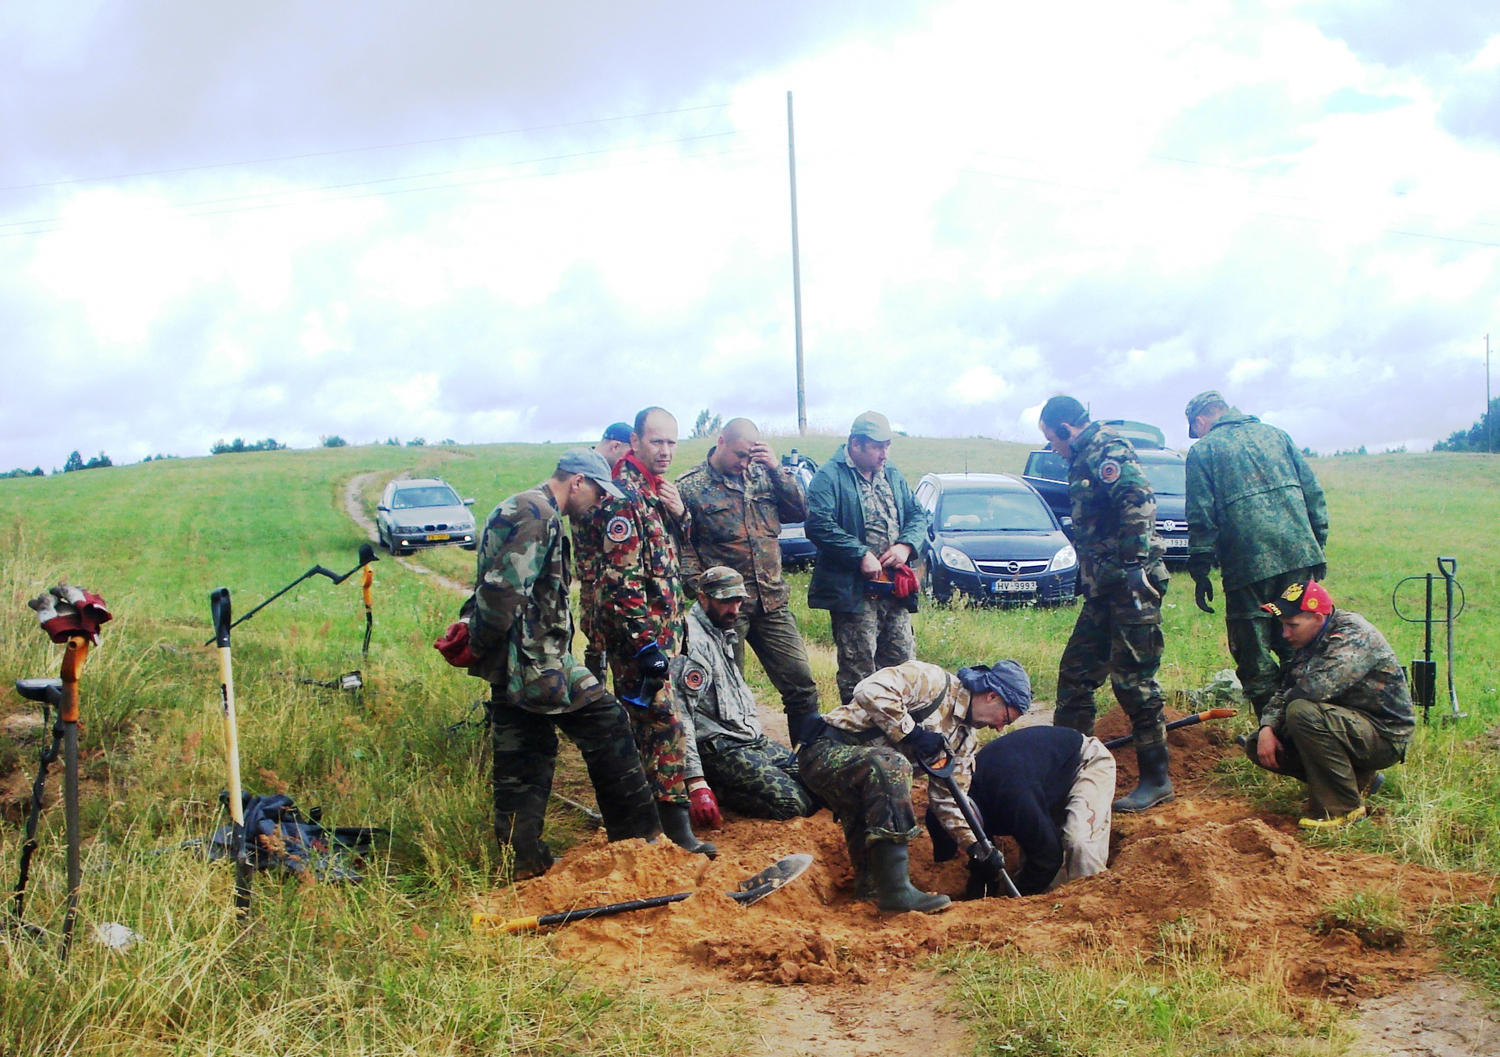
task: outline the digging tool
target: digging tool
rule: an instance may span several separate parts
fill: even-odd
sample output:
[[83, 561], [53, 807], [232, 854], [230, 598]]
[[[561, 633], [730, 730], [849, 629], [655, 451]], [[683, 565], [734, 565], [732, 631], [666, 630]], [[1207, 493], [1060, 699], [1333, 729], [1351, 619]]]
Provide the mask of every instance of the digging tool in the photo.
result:
[[[1237, 714], [1236, 709], [1226, 708], [1216, 708], [1202, 711], [1171, 722], [1166, 725], [1165, 730], [1169, 731], [1211, 720], [1229, 718]], [[1103, 742], [1105, 748], [1113, 749], [1133, 743], [1134, 733]]]
[[22, 930], [35, 939], [41, 939], [45, 933], [39, 928], [24, 923], [24, 903], [28, 883], [31, 858], [37, 847], [36, 831], [43, 804], [45, 783], [50, 767], [59, 757], [65, 737], [62, 715], [62, 683], [60, 679], [23, 679], [15, 681], [16, 690], [23, 698], [40, 703], [43, 708], [43, 724], [45, 728], [54, 710], [57, 717], [52, 725], [50, 746], [40, 749], [37, 776], [33, 783], [30, 806], [24, 829], [24, 839], [20, 854], [17, 884], [14, 888], [12, 907], [13, 926]]
[[[490, 913], [474, 912], [470, 925], [475, 929], [486, 929], [505, 932], [527, 931], [538, 928], [564, 924], [595, 917], [607, 916], [662, 906], [688, 899], [696, 893], [689, 891], [585, 908], [537, 916], [508, 919]], [[741, 882], [734, 892], [725, 893], [728, 897], [745, 906], [752, 905], [799, 877], [814, 862], [811, 854], [795, 854], [783, 858], [764, 870]]]
[[[334, 585], [341, 584], [356, 572], [367, 567], [371, 563], [379, 560], [372, 545], [367, 542], [360, 545], [357, 565], [346, 573], [338, 574], [320, 565], [316, 565], [236, 620], [228, 626], [232, 628], [247, 621], [261, 610], [302, 582], [316, 575], [321, 575], [331, 580]], [[218, 637], [217, 628], [215, 637], [205, 641], [204, 645], [213, 645]], [[369, 613], [369, 597], [367, 589], [366, 594], [367, 617]]]
[[918, 767], [931, 778], [939, 779], [950, 792], [976, 840], [975, 850], [978, 858], [987, 858], [992, 850], [999, 856], [1000, 864], [999, 880], [1004, 886], [1008, 896], [1018, 898], [1020, 894], [1006, 869], [1003, 856], [987, 837], [983, 823], [973, 805], [953, 775], [955, 761], [950, 753], [942, 764], [934, 764], [920, 758], [916, 759]]
[[366, 625], [362, 648], [362, 655], [367, 657], [373, 629], [372, 593], [373, 577], [373, 571], [369, 564], [362, 565], [363, 572], [362, 579], [362, 596], [365, 609]]
[[251, 860], [245, 845], [245, 834], [242, 791], [239, 766], [237, 724], [234, 693], [231, 648], [232, 611], [230, 590], [222, 587], [210, 592], [211, 611], [215, 635], [213, 640], [218, 646], [221, 674], [221, 700], [225, 737], [228, 809], [231, 820], [231, 842], [235, 852], [235, 872], [233, 906], [241, 918], [248, 914], [251, 903]]
[[602, 828], [604, 824], [602, 815], [581, 802], [574, 800], [554, 791], [550, 794], [553, 799], [583, 815], [585, 825], [592, 830]]
[[[1423, 659], [1412, 659], [1409, 670], [1409, 679], [1414, 705], [1423, 709], [1424, 724], [1430, 722], [1431, 708], [1436, 704], [1437, 665], [1433, 659], [1432, 626], [1440, 621], [1433, 616], [1433, 584], [1436, 576], [1431, 572], [1418, 576], [1410, 576], [1398, 581], [1392, 593], [1392, 609], [1402, 621], [1424, 624]], [[1465, 608], [1465, 593], [1455, 577], [1457, 560], [1451, 557], [1439, 557], [1436, 561], [1445, 586], [1446, 613], [1441, 622], [1447, 626], [1447, 662], [1450, 711], [1441, 717], [1445, 722], [1465, 718], [1466, 714], [1459, 710], [1453, 675], [1453, 624]], [[1402, 585], [1414, 581], [1425, 582], [1425, 608], [1423, 618], [1408, 616], [1400, 607], [1398, 596]], [[1458, 610], [1454, 610], [1454, 591], [1458, 591]]]
[[70, 950], [73, 930], [76, 922], [81, 876], [81, 834], [79, 826], [78, 745], [79, 702], [78, 679], [90, 649], [88, 637], [80, 634], [71, 636], [66, 646], [61, 668], [61, 694], [60, 721], [64, 730], [64, 808], [66, 831], [66, 862], [68, 902], [64, 923], [61, 957], [65, 961]]
[[1446, 657], [1447, 680], [1450, 703], [1450, 712], [1440, 717], [1446, 721], [1456, 721], [1468, 715], [1460, 711], [1454, 679], [1454, 623], [1457, 616], [1454, 612], [1454, 593], [1457, 583], [1455, 578], [1457, 565], [1457, 559], [1453, 557], [1438, 557], [1437, 564], [1445, 583], [1446, 609], [1446, 630], [1447, 636]]

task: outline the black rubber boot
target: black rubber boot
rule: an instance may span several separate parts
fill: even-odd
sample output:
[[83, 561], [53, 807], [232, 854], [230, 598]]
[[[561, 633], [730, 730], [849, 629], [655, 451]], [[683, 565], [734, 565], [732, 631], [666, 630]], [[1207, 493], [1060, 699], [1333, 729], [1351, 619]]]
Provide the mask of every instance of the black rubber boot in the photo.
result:
[[541, 838], [543, 818], [534, 816], [527, 811], [497, 815], [495, 828], [497, 839], [503, 851], [508, 846], [511, 851], [511, 876], [513, 880], [522, 880], [538, 876], [546, 872], [555, 862], [549, 846]]
[[1086, 737], [1094, 736], [1096, 712], [1072, 708], [1058, 707], [1053, 713], [1053, 725], [1078, 731]]
[[692, 831], [688, 805], [658, 800], [657, 807], [663, 833], [675, 844], [687, 851], [702, 854], [711, 859], [716, 857], [717, 849], [714, 844], [699, 840]]
[[1166, 743], [1137, 749], [1136, 754], [1140, 777], [1137, 787], [1131, 794], [1114, 802], [1113, 811], [1120, 813], [1138, 813], [1175, 799], [1175, 793], [1169, 775], [1169, 751]]
[[909, 852], [906, 842], [878, 841], [868, 846], [867, 853], [876, 888], [876, 902], [880, 911], [890, 913], [913, 911], [931, 914], [945, 909], [951, 902], [948, 896], [923, 892], [911, 885], [909, 875]]
[[859, 849], [850, 848], [849, 853], [853, 874], [854, 885], [851, 899], [858, 902], [872, 902], [878, 897], [874, 876], [871, 868], [869, 848], [861, 845]]

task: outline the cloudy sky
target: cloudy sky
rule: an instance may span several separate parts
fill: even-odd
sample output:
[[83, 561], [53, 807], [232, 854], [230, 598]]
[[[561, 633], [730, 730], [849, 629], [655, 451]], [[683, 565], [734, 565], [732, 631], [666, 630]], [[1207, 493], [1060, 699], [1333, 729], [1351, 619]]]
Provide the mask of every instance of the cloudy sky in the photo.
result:
[[703, 407], [786, 430], [796, 425], [785, 93], [795, 91], [808, 411], [813, 425], [838, 429], [868, 405], [915, 433], [1033, 439], [1034, 408], [1057, 391], [1075, 394], [1102, 416], [1149, 419], [1183, 442], [1183, 404], [1211, 386], [1317, 449], [1430, 445], [1483, 411], [1485, 332], [1500, 347], [1500, 7], [1489, 0], [1219, 0], [1029, 3], [856, 0], [448, 2], [7, 0], [0, 8], [0, 468], [61, 465], [71, 449], [128, 462], [156, 452], [194, 456], [233, 436], [311, 446], [323, 436], [473, 441], [582, 439], [649, 402], [673, 408], [686, 427]]

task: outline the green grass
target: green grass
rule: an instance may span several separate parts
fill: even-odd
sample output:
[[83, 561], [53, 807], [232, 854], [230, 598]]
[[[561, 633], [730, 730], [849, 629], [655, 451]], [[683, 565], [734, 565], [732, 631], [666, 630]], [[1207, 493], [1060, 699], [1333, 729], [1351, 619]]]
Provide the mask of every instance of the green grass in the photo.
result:
[[[227, 584], [240, 614], [315, 564], [347, 570], [362, 539], [343, 511], [343, 485], [356, 474], [376, 473], [363, 497], [369, 509], [390, 475], [444, 475], [485, 515], [502, 497], [545, 478], [564, 444], [412, 449], [379, 446], [173, 460], [44, 478], [0, 481], [0, 673], [6, 678], [56, 674], [57, 652], [38, 631], [24, 600], [64, 578], [102, 592], [116, 614], [83, 674], [85, 771], [83, 925], [120, 920], [147, 937], [135, 951], [112, 955], [84, 940], [67, 971], [30, 945], [0, 940], [0, 1052], [265, 1053], [492, 1052], [714, 1053], [742, 1046], [746, 1024], [732, 1008], [702, 1011], [578, 976], [537, 941], [470, 937], [464, 925], [465, 900], [503, 877], [490, 830], [484, 743], [472, 727], [450, 732], [485, 688], [445, 664], [430, 645], [455, 614], [460, 598], [386, 559], [376, 566], [376, 632], [368, 658], [358, 652], [364, 622], [357, 581], [308, 580], [234, 633], [244, 784], [254, 792], [286, 791], [336, 824], [373, 823], [396, 834], [368, 880], [355, 888], [258, 880], [255, 928], [241, 937], [228, 914], [229, 872], [170, 849], [213, 828], [223, 776], [215, 654], [206, 648], [209, 590]], [[1407, 659], [1420, 649], [1420, 630], [1391, 616], [1390, 591], [1399, 578], [1433, 569], [1437, 554], [1455, 555], [1470, 604], [1456, 628], [1458, 693], [1468, 719], [1423, 727], [1379, 799], [1389, 821], [1308, 840], [1451, 869], [1500, 871], [1500, 762], [1475, 739], [1500, 719], [1494, 670], [1496, 566], [1489, 554], [1500, 507], [1491, 458], [1463, 455], [1394, 455], [1316, 460], [1333, 516], [1330, 587], [1338, 602], [1373, 619]], [[990, 1053], [1321, 1052], [1341, 1038], [1322, 1013], [1288, 1005], [1273, 974], [1250, 983], [1226, 977], [1205, 937], [1163, 936], [1163, 951], [1135, 962], [1090, 955], [1058, 967], [991, 952], [968, 952], [949, 964]], [[984, 609], [926, 606], [915, 622], [919, 656], [947, 666], [1015, 656], [1047, 700], [1075, 610]], [[1163, 682], [1169, 693], [1190, 691], [1229, 665], [1220, 617], [1197, 612], [1185, 577], [1166, 598]], [[892, 457], [914, 483], [926, 471], [1019, 471], [1029, 445], [899, 438]], [[1500, 932], [1492, 906], [1449, 910], [1438, 928], [1463, 971], [1500, 988]], [[61, 811], [47, 810], [28, 918], [55, 929], [61, 921]], [[806, 573], [794, 576], [793, 600], [826, 701], [835, 700], [827, 614], [805, 609]], [[1231, 762], [1223, 786], [1277, 809], [1295, 810], [1295, 784]], [[474, 555], [452, 547], [413, 559], [462, 583], [472, 580]], [[358, 697], [305, 685], [360, 667], [367, 687]], [[14, 866], [20, 826], [0, 826], [0, 874]], [[821, 462], [840, 439], [811, 436], [797, 446]], [[704, 457], [707, 441], [680, 445], [678, 473]], [[35, 735], [13, 757], [28, 773], [35, 767]], [[548, 838], [566, 844], [571, 820], [560, 811]], [[0, 716], [33, 709], [5, 691]], [[1132, 1014], [1089, 1020], [1087, 1004]]]

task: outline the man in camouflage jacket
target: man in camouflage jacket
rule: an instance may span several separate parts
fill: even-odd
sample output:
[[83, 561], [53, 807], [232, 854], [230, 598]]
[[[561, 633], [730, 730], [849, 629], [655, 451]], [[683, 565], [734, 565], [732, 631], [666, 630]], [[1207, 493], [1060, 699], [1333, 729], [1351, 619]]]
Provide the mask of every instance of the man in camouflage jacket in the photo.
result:
[[576, 449], [565, 453], [552, 477], [529, 490], [507, 498], [488, 516], [478, 548], [476, 590], [465, 612], [470, 626], [470, 649], [478, 659], [468, 672], [491, 683], [492, 774], [495, 829], [500, 845], [511, 847], [513, 876], [520, 878], [543, 873], [554, 861], [541, 833], [558, 747], [555, 729], [561, 729], [578, 747], [587, 764], [609, 839], [652, 838], [661, 831], [625, 710], [572, 655], [573, 622], [569, 608], [569, 543], [560, 519], [565, 515], [577, 520], [588, 515], [606, 493], [618, 494], [602, 459], [590, 450]]
[[[823, 716], [797, 754], [803, 783], [832, 809], [843, 827], [855, 880], [855, 899], [875, 898], [880, 910], [935, 912], [948, 905], [948, 897], [920, 892], [910, 884], [908, 842], [921, 831], [911, 802], [912, 762], [922, 760], [935, 764], [951, 757], [958, 788], [968, 789], [978, 748], [977, 727], [1001, 728], [1025, 712], [1032, 700], [1029, 679], [1013, 660], [961, 669], [956, 676], [935, 665], [914, 660], [878, 671], [858, 684], [851, 700]], [[995, 851], [978, 858], [976, 839], [946, 783], [928, 779], [929, 809], [958, 847], [970, 853], [970, 871], [981, 881], [998, 881], [1001, 859]]]
[[1188, 451], [1186, 466], [1186, 509], [1189, 528], [1188, 572], [1194, 579], [1197, 606], [1210, 614], [1214, 593], [1209, 571], [1216, 565], [1220, 568], [1228, 643], [1243, 690], [1259, 716], [1278, 684], [1280, 669], [1291, 653], [1274, 620], [1261, 608], [1292, 584], [1325, 579], [1329, 523], [1324, 493], [1304, 458], [1286, 433], [1230, 406], [1216, 390], [1195, 395], [1185, 409], [1190, 435], [1198, 440]]
[[[580, 530], [581, 526], [575, 528], [573, 536], [575, 572], [580, 594], [579, 631], [585, 641], [584, 663], [601, 683], [605, 681], [606, 662], [602, 636], [594, 625], [597, 608], [596, 584], [601, 564], [601, 539], [596, 533]], [[594, 449], [611, 469], [630, 451], [631, 425], [623, 422], [616, 422], [607, 427]]]
[[1163, 714], [1164, 700], [1156, 678], [1163, 647], [1160, 600], [1169, 580], [1162, 558], [1166, 550], [1155, 529], [1155, 497], [1131, 443], [1103, 424], [1091, 420], [1081, 404], [1070, 396], [1057, 396], [1045, 403], [1040, 418], [1041, 431], [1057, 453], [1070, 460], [1069, 483], [1074, 536], [1085, 599], [1060, 662], [1054, 723], [1092, 736], [1095, 719], [1095, 693], [1108, 675], [1115, 696], [1130, 719], [1141, 779], [1136, 790], [1113, 804], [1115, 812], [1139, 812], [1174, 798]]
[[1310, 793], [1306, 814], [1299, 824], [1308, 829], [1338, 828], [1365, 816], [1364, 794], [1371, 790], [1381, 769], [1403, 762], [1416, 722], [1404, 670], [1384, 636], [1362, 616], [1335, 607], [1325, 588], [1315, 580], [1291, 585], [1265, 608], [1294, 652], [1282, 675], [1281, 684], [1261, 712], [1259, 734], [1244, 746], [1251, 759], [1267, 769], [1306, 781]]
[[789, 589], [782, 576], [779, 536], [782, 522], [805, 522], [808, 504], [795, 467], [780, 465], [753, 422], [741, 417], [728, 422], [704, 461], [679, 478], [677, 483], [692, 520], [684, 548], [682, 568], [685, 591], [689, 598], [698, 595], [697, 577], [704, 568], [726, 566], [742, 574], [746, 595], [735, 630], [735, 661], [743, 672], [745, 644], [749, 643], [781, 697], [793, 746], [800, 744], [803, 727], [819, 713], [819, 694], [801, 635], [788, 604]]
[[639, 413], [633, 427], [631, 452], [616, 465], [614, 482], [623, 496], [604, 502], [584, 530], [592, 534], [599, 550], [595, 625], [605, 647], [616, 693], [629, 707], [638, 747], [668, 837], [683, 847], [712, 856], [717, 850], [693, 837], [689, 821], [689, 799], [685, 781], [686, 750], [684, 732], [667, 687], [670, 658], [679, 651], [682, 638], [681, 549], [691, 518], [675, 485], [663, 476], [670, 467], [677, 442], [677, 422], [661, 408], [648, 408]]
[[687, 613], [686, 652], [672, 661], [672, 690], [687, 738], [687, 778], [694, 826], [718, 828], [720, 803], [745, 816], [781, 820], [814, 814], [819, 805], [799, 780], [797, 759], [790, 750], [766, 736], [759, 718], [756, 700], [735, 660], [737, 618], [749, 598], [744, 578], [733, 568], [715, 565], [697, 575], [698, 601]]

